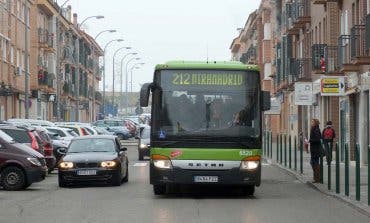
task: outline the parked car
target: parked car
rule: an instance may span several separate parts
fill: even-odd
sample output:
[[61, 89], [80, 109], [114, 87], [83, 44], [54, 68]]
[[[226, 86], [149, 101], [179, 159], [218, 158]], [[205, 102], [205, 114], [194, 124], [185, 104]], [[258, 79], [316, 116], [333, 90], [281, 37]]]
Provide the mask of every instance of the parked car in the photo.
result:
[[106, 130], [110, 132], [114, 135], [118, 137], [118, 138], [122, 140], [126, 140], [130, 138], [131, 135], [129, 131], [126, 127], [122, 126], [117, 126], [113, 127], [107, 127]]
[[131, 120], [125, 119], [127, 120], [115, 119], [106, 119], [104, 120], [99, 120], [93, 123], [94, 126], [103, 127], [125, 127], [129, 130], [130, 136], [128, 137], [133, 137], [137, 135], [137, 131], [136, 126]]
[[77, 125], [58, 125], [58, 127], [71, 129], [72, 130], [79, 136], [89, 135], [87, 131], [87, 130], [84, 129]]
[[64, 148], [68, 147], [71, 141], [67, 141], [62, 139], [61, 138], [58, 134], [52, 133], [48, 133], [51, 139], [52, 139], [53, 153], [54, 156], [56, 160], [56, 165], [53, 167], [56, 168], [57, 166], [57, 165], [64, 154], [62, 153], [60, 153], [60, 148]]
[[114, 132], [109, 132], [107, 129], [107, 127], [102, 127], [94, 126], [93, 128], [97, 131], [98, 135], [114, 135]]
[[0, 126], [0, 130], [1, 130], [14, 139], [17, 143], [21, 143], [26, 145], [30, 147], [36, 151], [44, 155], [44, 149], [41, 138], [39, 136], [36, 131], [33, 127], [13, 126], [6, 125], [4, 126]]
[[138, 142], [138, 159], [140, 160], [144, 160], [144, 156], [150, 156], [150, 127], [148, 126], [142, 130], [140, 136], [139, 138], [138, 136], [139, 141]]
[[54, 126], [56, 125], [52, 122], [46, 120], [30, 119], [8, 119], [7, 122], [19, 125], [24, 125], [26, 124], [34, 126]]
[[35, 129], [38, 135], [40, 136], [42, 143], [44, 151], [44, 155], [46, 160], [46, 163], [48, 168], [48, 172], [51, 173], [54, 169], [56, 165], [56, 159], [53, 152], [53, 148], [51, 139], [48, 134], [48, 131], [44, 128], [39, 126], [35, 126]]
[[65, 187], [72, 183], [81, 182], [100, 182], [109, 183], [115, 186], [119, 186], [123, 182], [127, 182], [129, 177], [128, 168], [128, 160], [126, 152], [127, 148], [123, 148], [117, 136], [86, 136], [84, 137], [78, 137], [73, 139], [69, 147], [64, 150], [66, 154], [61, 160], [58, 166], [58, 181], [60, 187]]
[[18, 190], [25, 189], [31, 185], [32, 183], [37, 182], [44, 180], [46, 175], [47, 169], [45, 160], [42, 154], [23, 144], [17, 142], [11, 137], [1, 130], [0, 131], [0, 185], [6, 190]]

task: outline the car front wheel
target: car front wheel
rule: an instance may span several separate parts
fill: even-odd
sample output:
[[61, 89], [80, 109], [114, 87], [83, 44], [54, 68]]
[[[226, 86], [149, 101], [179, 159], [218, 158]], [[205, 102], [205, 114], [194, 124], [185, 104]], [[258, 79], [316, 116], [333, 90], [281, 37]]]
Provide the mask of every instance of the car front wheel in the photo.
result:
[[162, 195], [166, 193], [166, 185], [153, 185], [153, 191], [155, 195]]
[[24, 172], [20, 168], [16, 167], [6, 167], [1, 173], [1, 178], [0, 180], [1, 184], [4, 188], [6, 190], [14, 191], [24, 189], [27, 184], [26, 179]]

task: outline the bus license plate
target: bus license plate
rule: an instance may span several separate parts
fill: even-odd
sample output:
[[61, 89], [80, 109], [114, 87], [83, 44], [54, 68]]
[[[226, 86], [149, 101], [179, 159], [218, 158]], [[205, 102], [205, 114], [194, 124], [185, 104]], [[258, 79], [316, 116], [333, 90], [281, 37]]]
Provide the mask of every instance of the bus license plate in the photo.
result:
[[96, 175], [97, 171], [96, 173], [96, 170], [79, 170], [77, 173], [77, 175], [83, 176], [87, 176]]
[[195, 176], [194, 178], [194, 182], [201, 183], [205, 183], [207, 182], [214, 183], [218, 182], [218, 176]]

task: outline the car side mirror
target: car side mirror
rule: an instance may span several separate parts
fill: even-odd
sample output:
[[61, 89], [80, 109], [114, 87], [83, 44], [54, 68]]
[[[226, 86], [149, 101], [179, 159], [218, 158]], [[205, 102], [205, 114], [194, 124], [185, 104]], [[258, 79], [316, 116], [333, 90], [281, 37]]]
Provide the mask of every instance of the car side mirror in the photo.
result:
[[120, 151], [127, 151], [127, 148], [126, 147], [122, 147], [121, 146]]
[[148, 105], [150, 92], [152, 84], [150, 83], [145, 83], [142, 87], [140, 93], [140, 106], [143, 107], [147, 107]]
[[266, 111], [270, 110], [271, 106], [271, 99], [270, 92], [268, 91], [262, 91], [262, 111]]
[[57, 152], [63, 155], [65, 155], [67, 152], [67, 148], [63, 147], [61, 147], [57, 149]]

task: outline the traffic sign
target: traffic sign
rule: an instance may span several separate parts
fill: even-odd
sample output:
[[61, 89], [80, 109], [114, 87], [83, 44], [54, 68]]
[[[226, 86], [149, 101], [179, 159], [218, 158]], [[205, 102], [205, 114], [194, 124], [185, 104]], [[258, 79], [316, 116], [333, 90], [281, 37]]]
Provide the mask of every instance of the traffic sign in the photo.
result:
[[341, 77], [323, 76], [325, 77], [321, 77], [321, 95], [324, 96], [344, 96], [345, 94], [345, 77]]

